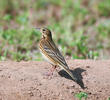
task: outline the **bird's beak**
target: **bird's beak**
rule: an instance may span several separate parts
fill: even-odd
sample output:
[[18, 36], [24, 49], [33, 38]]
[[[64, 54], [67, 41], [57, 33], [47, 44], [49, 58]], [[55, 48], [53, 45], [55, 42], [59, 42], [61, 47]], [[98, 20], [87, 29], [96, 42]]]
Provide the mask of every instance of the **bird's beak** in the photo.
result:
[[40, 31], [41, 28], [34, 28]]

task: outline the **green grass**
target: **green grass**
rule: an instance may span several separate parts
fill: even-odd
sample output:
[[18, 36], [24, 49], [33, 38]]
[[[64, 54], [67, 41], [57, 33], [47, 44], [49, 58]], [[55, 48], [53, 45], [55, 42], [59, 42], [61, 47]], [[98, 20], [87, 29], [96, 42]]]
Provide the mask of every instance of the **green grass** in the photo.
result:
[[108, 59], [110, 55], [109, 53], [110, 47], [110, 27], [109, 29], [110, 23], [110, 18], [109, 20], [110, 14], [109, 15], [110, 9], [110, 5], [109, 0], [101, 1], [96, 1], [92, 0], [90, 1], [84, 2], [81, 0], [67, 0], [66, 3], [64, 1], [60, 0], [36, 0], [38, 1], [30, 0], [25, 0], [21, 1], [17, 0], [1, 0], [0, 3], [0, 56], [0, 60], [13, 60], [17, 61], [26, 60], [41, 60], [42, 58], [38, 50], [38, 41], [40, 40], [41, 34], [32, 27], [41, 27], [45, 26], [49, 28], [53, 33], [53, 38], [58, 47], [62, 49], [61, 50], [64, 56], [69, 56], [73, 59]]
[[81, 93], [78, 93], [74, 96], [76, 97], [80, 100], [82, 100], [83, 97], [85, 100], [87, 100], [88, 94], [84, 92], [79, 92]]

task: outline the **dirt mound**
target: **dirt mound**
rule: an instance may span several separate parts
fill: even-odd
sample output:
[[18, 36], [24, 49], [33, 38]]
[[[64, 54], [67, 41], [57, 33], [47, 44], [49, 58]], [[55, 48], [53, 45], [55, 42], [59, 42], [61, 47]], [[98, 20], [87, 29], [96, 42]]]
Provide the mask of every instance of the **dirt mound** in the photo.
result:
[[83, 60], [70, 60], [67, 62], [71, 69], [71, 70], [78, 80], [79, 81], [75, 82], [72, 80], [71, 79], [66, 72], [60, 69], [56, 69], [58, 70], [54, 72], [52, 76], [46, 76], [45, 73], [49, 71], [51, 67], [51, 65], [45, 62], [31, 62], [33, 61], [27, 62], [0, 62], [0, 100], [78, 100], [75, 96], [76, 93], [82, 92], [86, 92], [88, 95], [88, 96], [87, 100], [107, 100], [108, 97], [110, 97], [110, 62], [109, 60], [105, 61], [84, 60]]

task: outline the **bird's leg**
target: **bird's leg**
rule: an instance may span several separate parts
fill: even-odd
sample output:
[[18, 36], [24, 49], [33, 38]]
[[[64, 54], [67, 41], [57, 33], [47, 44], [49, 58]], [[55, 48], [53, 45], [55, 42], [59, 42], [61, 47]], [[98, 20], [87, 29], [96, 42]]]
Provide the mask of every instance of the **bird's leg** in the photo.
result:
[[52, 69], [51, 67], [50, 72], [49, 72], [45, 75], [49, 76], [53, 75], [54, 70], [56, 69], [57, 65], [52, 65]]
[[56, 69], [57, 65], [52, 65], [52, 68], [51, 70], [52, 76], [55, 69]]

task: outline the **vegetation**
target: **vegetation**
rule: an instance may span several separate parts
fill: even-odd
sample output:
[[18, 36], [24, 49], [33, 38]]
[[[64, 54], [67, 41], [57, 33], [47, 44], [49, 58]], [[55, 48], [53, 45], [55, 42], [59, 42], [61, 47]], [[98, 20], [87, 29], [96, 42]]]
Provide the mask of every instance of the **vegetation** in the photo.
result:
[[88, 94], [84, 92], [79, 92], [81, 93], [78, 93], [74, 96], [76, 97], [80, 100], [82, 100], [83, 97], [85, 100], [87, 100]]
[[0, 0], [0, 60], [13, 60], [17, 61], [26, 60], [39, 60], [41, 59], [41, 55], [39, 54], [38, 47], [38, 42], [41, 36], [41, 33], [40, 33], [33, 28], [36, 27], [47, 27], [52, 30], [54, 40], [65, 56], [68, 56], [73, 58], [74, 59], [105, 59], [109, 58], [110, 54], [109, 52], [110, 48], [110, 27], [109, 29], [110, 23], [110, 0], [104, 0], [100, 1], [92, 0], [42, 0]]

